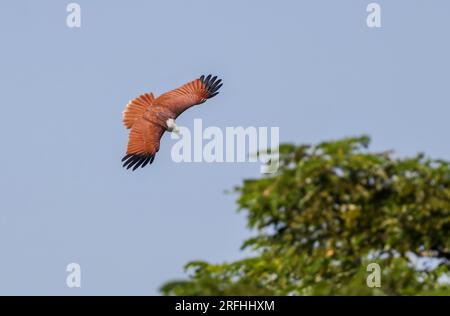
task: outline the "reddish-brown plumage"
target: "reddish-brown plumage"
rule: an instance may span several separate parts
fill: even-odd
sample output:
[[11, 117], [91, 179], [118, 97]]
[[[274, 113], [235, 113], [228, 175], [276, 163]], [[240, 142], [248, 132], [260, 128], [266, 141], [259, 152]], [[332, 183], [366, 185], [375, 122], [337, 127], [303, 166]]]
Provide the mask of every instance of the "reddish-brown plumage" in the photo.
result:
[[129, 136], [127, 152], [126, 156], [122, 159], [124, 168], [136, 170], [139, 166], [143, 167], [152, 162], [160, 146], [160, 140], [164, 132], [168, 129], [167, 122], [168, 119], [176, 119], [179, 115], [192, 106], [202, 103], [218, 94], [218, 90], [222, 86], [221, 81], [210, 75], [206, 77], [202, 76], [198, 79], [192, 81], [178, 88], [163, 94], [159, 97], [155, 99], [152, 93], [146, 93], [133, 100], [127, 105], [123, 115], [123, 121], [126, 128], [131, 129]]

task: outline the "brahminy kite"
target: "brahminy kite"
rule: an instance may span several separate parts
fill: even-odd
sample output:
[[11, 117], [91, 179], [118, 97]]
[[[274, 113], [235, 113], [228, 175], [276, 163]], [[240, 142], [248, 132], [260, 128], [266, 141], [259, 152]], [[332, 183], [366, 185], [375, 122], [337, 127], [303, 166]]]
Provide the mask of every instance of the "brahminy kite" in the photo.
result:
[[206, 78], [203, 74], [199, 79], [194, 80], [176, 89], [163, 94], [156, 99], [152, 93], [146, 93], [134, 99], [128, 103], [123, 113], [123, 122], [126, 128], [130, 130], [128, 144], [126, 155], [122, 158], [123, 167], [134, 170], [152, 163], [160, 147], [160, 140], [165, 131], [178, 133], [179, 129], [175, 122], [176, 118], [187, 109], [195, 105], [203, 103], [207, 100], [217, 95], [220, 88], [222, 86], [221, 79], [217, 80], [217, 76], [208, 75]]

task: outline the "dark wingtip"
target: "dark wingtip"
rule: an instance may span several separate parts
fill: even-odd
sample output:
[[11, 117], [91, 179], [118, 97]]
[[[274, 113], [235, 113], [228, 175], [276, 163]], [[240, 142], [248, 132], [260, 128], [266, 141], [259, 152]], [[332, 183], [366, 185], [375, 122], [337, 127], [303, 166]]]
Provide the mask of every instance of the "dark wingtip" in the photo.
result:
[[223, 83], [221, 83], [223, 79], [218, 79], [218, 76], [213, 76], [211, 73], [207, 76], [203, 75], [199, 78], [203, 84], [204, 84], [209, 95], [208, 98], [211, 98], [218, 94], [218, 90], [222, 87]]
[[124, 162], [122, 166], [127, 169], [133, 168], [131, 169], [134, 171], [140, 167], [144, 167], [148, 164], [153, 162], [155, 156], [154, 155], [144, 154], [127, 154], [126, 156], [122, 158], [122, 162]]
[[128, 158], [132, 156], [132, 154], [127, 154], [127, 155], [123, 157], [121, 161], [123, 162], [128, 159]]

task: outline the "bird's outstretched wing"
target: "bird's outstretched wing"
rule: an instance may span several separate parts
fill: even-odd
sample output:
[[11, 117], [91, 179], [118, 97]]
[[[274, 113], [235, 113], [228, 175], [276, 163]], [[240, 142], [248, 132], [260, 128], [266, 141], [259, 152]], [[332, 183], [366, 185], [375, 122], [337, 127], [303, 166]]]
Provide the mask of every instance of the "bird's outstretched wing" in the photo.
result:
[[207, 77], [203, 76], [184, 85], [176, 89], [163, 94], [154, 101], [154, 104], [167, 108], [170, 111], [177, 117], [191, 106], [205, 102], [206, 100], [215, 96], [219, 93], [218, 91], [222, 85], [221, 78], [217, 80], [217, 76], [208, 75]]
[[135, 121], [131, 129], [128, 144], [127, 153], [121, 161], [125, 163], [122, 165], [128, 169], [133, 168], [133, 171], [140, 167], [144, 167], [148, 164], [152, 163], [160, 146], [160, 140], [165, 130], [164, 126], [152, 120], [141, 117]]

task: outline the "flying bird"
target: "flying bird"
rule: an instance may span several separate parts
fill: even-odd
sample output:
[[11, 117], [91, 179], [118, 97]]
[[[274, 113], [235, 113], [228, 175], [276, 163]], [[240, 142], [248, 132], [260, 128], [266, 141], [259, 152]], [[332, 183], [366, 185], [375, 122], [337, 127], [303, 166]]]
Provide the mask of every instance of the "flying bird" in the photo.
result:
[[123, 122], [126, 128], [130, 130], [126, 155], [122, 158], [123, 167], [134, 170], [152, 163], [160, 147], [160, 140], [165, 131], [178, 133], [179, 129], [175, 121], [178, 116], [190, 107], [203, 103], [207, 100], [217, 95], [219, 90], [222, 85], [221, 79], [211, 75], [203, 76], [190, 82], [178, 88], [163, 94], [156, 99], [152, 93], [145, 93], [130, 101], [127, 105], [123, 113]]

